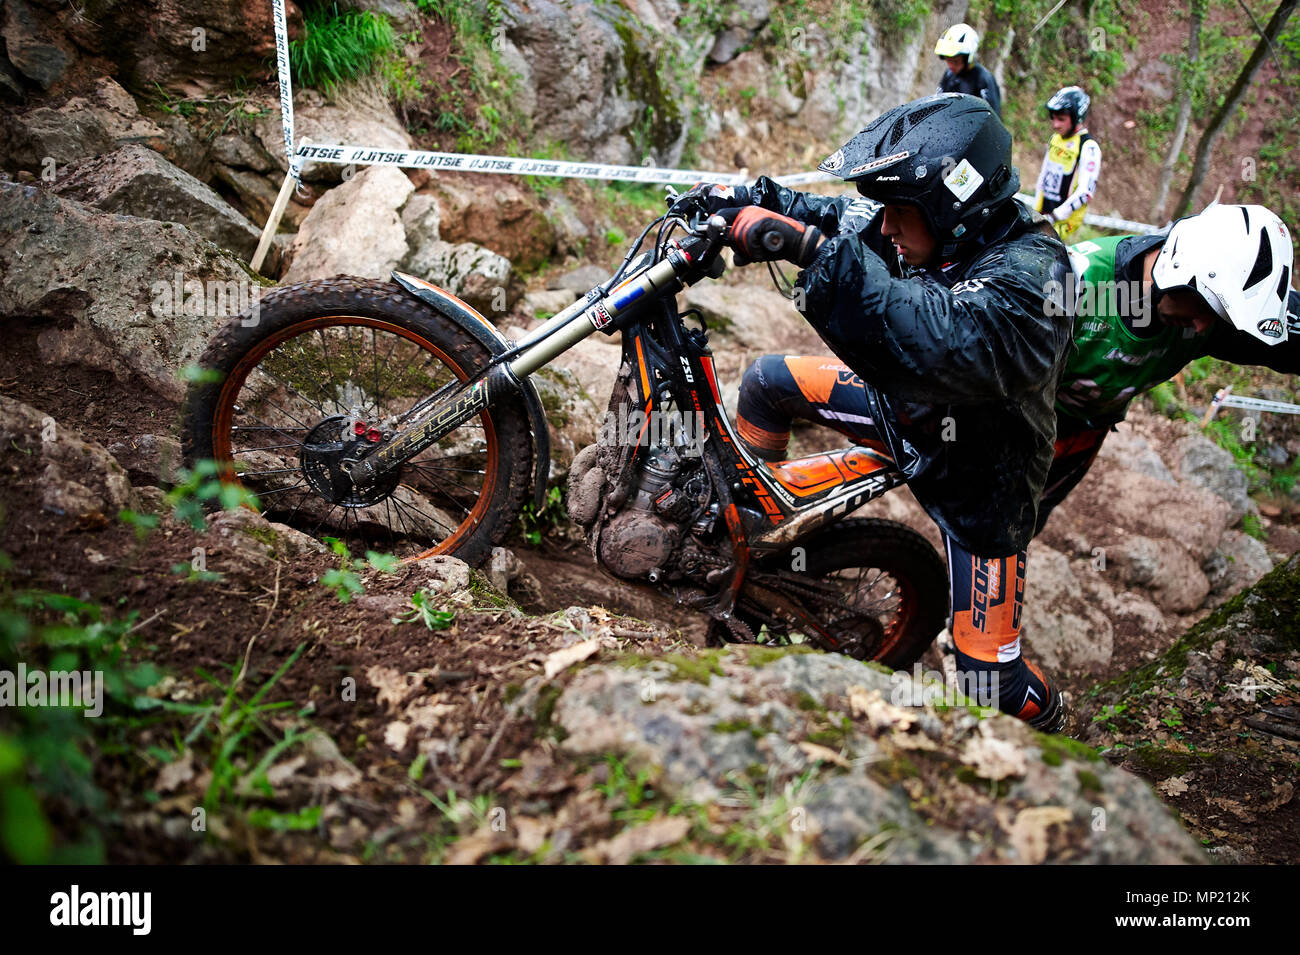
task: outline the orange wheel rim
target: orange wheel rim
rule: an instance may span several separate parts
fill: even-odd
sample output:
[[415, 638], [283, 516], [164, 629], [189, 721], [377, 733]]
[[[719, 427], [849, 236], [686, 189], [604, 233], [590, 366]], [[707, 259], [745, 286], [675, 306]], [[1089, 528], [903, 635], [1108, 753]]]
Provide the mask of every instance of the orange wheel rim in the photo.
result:
[[[391, 333], [411, 342], [441, 362], [462, 383], [471, 377], [456, 361], [431, 341], [399, 325], [373, 318], [343, 315], [322, 317], [295, 322], [263, 340], [242, 357], [223, 382], [212, 426], [213, 457], [222, 471], [222, 481], [241, 485], [233, 467], [234, 461], [230, 438], [236, 401], [249, 375], [269, 353], [282, 343], [312, 330], [345, 325], [370, 328]], [[490, 415], [485, 412], [479, 415], [486, 445], [483, 483], [474, 506], [448, 536], [437, 544], [407, 559], [414, 560], [452, 552], [483, 522], [490, 510], [495, 487], [498, 459], [498, 444]]]

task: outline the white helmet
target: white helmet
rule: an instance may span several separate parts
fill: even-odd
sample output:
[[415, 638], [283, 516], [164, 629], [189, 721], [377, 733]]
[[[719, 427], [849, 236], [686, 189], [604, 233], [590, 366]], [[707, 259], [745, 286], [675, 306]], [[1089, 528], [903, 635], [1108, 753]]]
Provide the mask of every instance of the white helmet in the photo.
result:
[[967, 55], [968, 63], [974, 60], [979, 41], [979, 36], [973, 28], [963, 22], [951, 27], [941, 36], [936, 45], [935, 54], [942, 58], [954, 57], [960, 55]]
[[1257, 205], [1214, 205], [1199, 214], [1175, 221], [1152, 269], [1155, 297], [1177, 289], [1187, 288], [1199, 294], [1216, 314], [1236, 328], [1269, 345], [1285, 342], [1288, 334], [1286, 316], [1294, 246], [1286, 225], [1267, 208]]

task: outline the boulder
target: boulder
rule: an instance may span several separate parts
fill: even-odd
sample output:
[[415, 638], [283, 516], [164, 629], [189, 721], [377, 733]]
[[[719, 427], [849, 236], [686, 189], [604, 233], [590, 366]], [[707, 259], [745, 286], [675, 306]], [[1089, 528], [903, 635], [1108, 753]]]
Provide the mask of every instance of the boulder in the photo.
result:
[[313, 207], [302, 223], [291, 249], [292, 260], [282, 279], [286, 284], [343, 274], [371, 278], [384, 278], [406, 258], [408, 251], [405, 231], [399, 212], [414, 189], [408, 178], [397, 168], [372, 165], [363, 169], [351, 179], [328, 191]]
[[1129, 586], [1140, 587], [1149, 592], [1154, 602], [1166, 612], [1187, 613], [1200, 607], [1210, 589], [1210, 584], [1201, 568], [1184, 547], [1171, 540], [1157, 540], [1137, 535], [1130, 535], [1116, 545], [1106, 548], [1106, 559], [1117, 571], [1121, 580]]
[[664, 45], [678, 42], [673, 31], [657, 33], [647, 28], [631, 11], [617, 4], [564, 5], [547, 0], [525, 4], [510, 0], [501, 3], [506, 31], [501, 37], [500, 55], [517, 78], [516, 108], [531, 121], [537, 140], [562, 142], [583, 161], [638, 165], [646, 156], [658, 164], [673, 165], [679, 160], [687, 129], [681, 91], [674, 87], [670, 71], [663, 68]]
[[[294, 97], [295, 136], [299, 138], [306, 137], [315, 143], [366, 146], [381, 149], [411, 149], [412, 140], [380, 89], [363, 86], [342, 88], [331, 101], [314, 89], [296, 89]], [[262, 146], [282, 173], [288, 169], [280, 110], [276, 108], [256, 123], [256, 133]], [[301, 171], [303, 180], [312, 183], [334, 184], [343, 180], [346, 167], [335, 163], [305, 162]], [[274, 186], [280, 187], [278, 175]]]
[[[275, 45], [271, 3], [231, 3], [227, 0], [152, 0], [148, 3], [107, 3], [94, 17], [93, 41], [102, 47], [103, 53], [117, 61], [134, 89], [155, 89], [155, 85], [186, 94], [228, 89], [231, 77], [245, 76], [257, 82], [274, 74]], [[295, 3], [285, 3], [290, 39], [302, 35], [302, 16]]]
[[[118, 512], [132, 504], [131, 485], [124, 470], [102, 446], [85, 438], [38, 409], [11, 398], [0, 396], [0, 464], [8, 490], [19, 494], [23, 502], [38, 502], [42, 511], [67, 521], [70, 528], [88, 530], [103, 528], [117, 519]], [[10, 511], [11, 519], [20, 516], [14, 511]]]
[[524, 284], [514, 272], [509, 259], [469, 242], [457, 244], [439, 240], [412, 249], [401, 263], [402, 270], [426, 279], [452, 293], [493, 321], [498, 321], [523, 298]]
[[56, 194], [88, 204], [107, 212], [179, 223], [245, 259], [251, 258], [259, 239], [259, 230], [237, 212], [211, 188], [169, 162], [158, 153], [139, 145], [128, 145], [107, 155], [76, 162], [68, 166], [51, 189]]
[[733, 59], [742, 48], [752, 41], [757, 34], [766, 24], [770, 15], [769, 0], [741, 0], [726, 7], [722, 17], [723, 29], [716, 36], [708, 55], [709, 62], [722, 65]]
[[1237, 530], [1228, 530], [1223, 536], [1218, 546], [1202, 566], [1211, 588], [1204, 604], [1209, 607], [1217, 607], [1242, 590], [1252, 585], [1274, 568], [1274, 564], [1264, 543]]
[[555, 231], [533, 192], [503, 177], [493, 175], [453, 177], [443, 174], [430, 186], [440, 205], [440, 238], [451, 243], [471, 242], [488, 247], [511, 261], [520, 270], [532, 270], [546, 262], [555, 246]]
[[1185, 481], [1175, 486], [1157, 478], [1117, 467], [1110, 461], [1098, 461], [1053, 517], [1051, 523], [1055, 534], [1080, 532], [1096, 545], [1108, 546], [1130, 533], [1145, 537], [1175, 541], [1198, 563], [1209, 557], [1230, 522], [1231, 505], [1207, 490]]
[[1193, 434], [1178, 442], [1173, 453], [1181, 479], [1206, 490], [1228, 503], [1230, 508], [1228, 519], [1229, 525], [1236, 525], [1251, 507], [1245, 474], [1236, 467], [1233, 455], [1202, 434]]
[[129, 143], [140, 143], [168, 155], [175, 143], [159, 125], [141, 116], [134, 100], [122, 87], [108, 77], [100, 77], [89, 90], [74, 96], [58, 108], [42, 107], [0, 118], [4, 135], [0, 139], [0, 158], [8, 167], [27, 170], [51, 179], [58, 168], [75, 160], [103, 155]]
[[[723, 806], [751, 806], [756, 813], [769, 812], [774, 803], [745, 801], [758, 777], [768, 800], [781, 793], [782, 814], [798, 820], [784, 846], [796, 842], [815, 859], [918, 863], [1010, 862], [1027, 863], [1204, 862], [1200, 849], [1143, 781], [1096, 758], [1085, 748], [1050, 742], [1007, 715], [934, 704], [944, 688], [921, 672], [890, 674], [842, 656], [811, 653], [777, 655], [765, 648], [760, 652], [732, 650], [691, 662], [651, 657], [588, 665], [571, 678], [554, 705], [551, 718], [565, 734], [559, 746], [582, 759], [618, 755], [631, 771], [651, 773], [659, 793], [712, 814]], [[1097, 807], [1124, 825], [1094, 827]]]
[[[1036, 541], [1031, 543], [1027, 562], [1022, 631], [1028, 657], [1044, 666], [1050, 671], [1059, 669], [1078, 670], [1108, 662], [1113, 651], [1114, 627], [1092, 594], [1086, 593], [1068, 557]], [[1100, 588], [1093, 582], [1093, 593]]]
[[15, 68], [46, 91], [60, 80], [76, 56], [75, 49], [63, 36], [45, 12], [35, 9], [25, 0], [6, 0], [0, 24], [0, 32], [5, 44], [5, 55]]
[[218, 329], [256, 302], [261, 287], [238, 260], [181, 225], [106, 213], [31, 187], [0, 183], [0, 315], [45, 323], [37, 339], [42, 361], [53, 364], [76, 364], [110, 371], [123, 380], [133, 380], [172, 400], [180, 400], [185, 392], [177, 371], [196, 361]]

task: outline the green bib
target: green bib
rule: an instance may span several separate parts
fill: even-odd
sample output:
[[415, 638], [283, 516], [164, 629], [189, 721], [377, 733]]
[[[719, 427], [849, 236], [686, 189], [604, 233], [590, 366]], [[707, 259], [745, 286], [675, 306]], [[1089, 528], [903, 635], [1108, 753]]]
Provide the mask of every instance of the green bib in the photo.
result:
[[1084, 241], [1069, 248], [1076, 276], [1082, 271], [1082, 279], [1075, 301], [1073, 348], [1056, 395], [1056, 412], [1097, 425], [1121, 421], [1131, 399], [1172, 377], [1189, 362], [1207, 353], [1210, 331], [1197, 335], [1193, 329], [1165, 327], [1152, 338], [1140, 338], [1126, 327], [1120, 314], [1137, 315], [1137, 321], [1160, 321], [1148, 304], [1141, 301], [1141, 282], [1118, 282], [1115, 275], [1116, 248], [1124, 236]]

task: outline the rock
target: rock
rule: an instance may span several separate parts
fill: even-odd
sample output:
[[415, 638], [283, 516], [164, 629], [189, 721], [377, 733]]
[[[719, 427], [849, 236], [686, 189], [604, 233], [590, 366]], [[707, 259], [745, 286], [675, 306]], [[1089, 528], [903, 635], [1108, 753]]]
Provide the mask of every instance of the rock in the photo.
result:
[[1039, 542], [1031, 542], [1026, 568], [1026, 579], [1021, 637], [1027, 646], [1027, 656], [1052, 671], [1059, 669], [1077, 670], [1108, 662], [1113, 651], [1114, 631], [1111, 621], [1099, 608], [1095, 599], [1086, 594], [1067, 557]]
[[748, 45], [767, 23], [770, 16], [770, 0], [738, 0], [723, 11], [722, 21], [725, 27], [716, 37], [708, 56], [710, 63], [721, 64], [730, 61], [744, 46]]
[[12, 104], [22, 104], [25, 100], [26, 94], [20, 74], [13, 68], [5, 58], [0, 57], [0, 101]]
[[264, 173], [269, 172], [277, 166], [267, 149], [254, 137], [237, 133], [226, 133], [215, 138], [209, 148], [213, 161], [232, 167], [249, 169], [255, 172]]
[[289, 284], [338, 275], [349, 275], [371, 278], [384, 278], [407, 257], [408, 247], [399, 211], [414, 188], [406, 176], [394, 167], [373, 166], [365, 168], [350, 180], [328, 191], [314, 206], [303, 222], [292, 245], [292, 260], [282, 280]]
[[121, 465], [141, 483], [158, 483], [170, 485], [176, 483], [178, 471], [182, 464], [180, 441], [168, 435], [145, 434], [108, 445], [108, 450]]
[[1054, 533], [1083, 532], [1094, 545], [1108, 546], [1128, 533], [1150, 538], [1177, 541], [1198, 564], [1208, 557], [1229, 525], [1230, 505], [1218, 496], [1188, 481], [1172, 486], [1162, 480], [1116, 467], [1108, 461], [1098, 461], [1053, 517]]
[[546, 202], [546, 214], [555, 232], [555, 251], [559, 257], [564, 257], [581, 254], [590, 235], [590, 229], [578, 214], [573, 204], [564, 196], [557, 194], [549, 197]]
[[1114, 565], [1123, 581], [1129, 585], [1141, 587], [1149, 591], [1155, 603], [1167, 612], [1186, 613], [1198, 608], [1210, 590], [1210, 585], [1199, 565], [1183, 547], [1171, 540], [1156, 540], [1131, 534], [1119, 544], [1106, 549], [1107, 562]]
[[75, 364], [111, 371], [121, 379], [132, 379], [177, 402], [185, 393], [177, 371], [197, 360], [217, 330], [256, 301], [261, 289], [238, 260], [180, 225], [109, 214], [28, 186], [0, 183], [0, 313], [15, 319], [46, 322], [37, 339], [42, 361], [54, 364]]
[[[556, 370], [562, 378], [566, 372], [572, 373], [581, 389], [602, 416], [607, 408], [621, 360], [621, 348], [611, 343], [603, 335], [597, 334], [585, 339], [561, 355], [546, 368]], [[542, 374], [534, 377], [541, 387]], [[567, 395], [561, 395], [560, 399], [562, 403], [568, 400]]]
[[[550, 481], [557, 482], [563, 480], [573, 459], [580, 450], [596, 442], [612, 382], [604, 394], [597, 398], [584, 388], [575, 372], [566, 365], [553, 363], [538, 370], [532, 378], [552, 431]], [[570, 357], [567, 353], [558, 359], [561, 363]]]
[[75, 50], [46, 19], [46, 14], [33, 9], [25, 0], [6, 0], [0, 32], [5, 42], [5, 54], [16, 69], [47, 91], [60, 80], [75, 58]]
[[386, 17], [399, 32], [408, 32], [417, 31], [421, 25], [420, 13], [414, 0], [340, 0], [337, 7], [341, 10], [351, 9], [370, 12]]
[[[738, 387], [742, 375], [750, 363], [765, 354], [826, 355], [829, 361], [836, 361], [825, 344], [795, 308], [793, 303], [768, 285], [758, 284], [731, 285], [703, 282], [689, 288], [678, 298], [683, 307], [699, 308], [709, 326], [718, 378], [729, 386], [728, 391]], [[755, 279], [763, 282], [756, 273]]]
[[606, 282], [612, 274], [609, 270], [597, 265], [583, 265], [576, 269], [552, 278], [548, 283], [547, 288], [551, 290], [563, 290], [571, 293], [573, 299], [579, 298], [591, 289]]
[[1217, 548], [1202, 566], [1211, 587], [1204, 606], [1217, 607], [1241, 590], [1252, 585], [1273, 569], [1273, 562], [1265, 545], [1260, 541], [1237, 530], [1227, 530]]
[[452, 243], [472, 242], [484, 246], [511, 261], [516, 268], [527, 270], [534, 269], [546, 262], [555, 246], [555, 231], [533, 192], [500, 176], [456, 177], [442, 175], [430, 186], [440, 205], [440, 239]]
[[[268, 64], [273, 64], [275, 51], [271, 4], [230, 3], [226, 0], [152, 0], [148, 4], [109, 3], [94, 17], [97, 36], [106, 53], [123, 66], [123, 74], [135, 89], [155, 89], [155, 85], [189, 94], [228, 89], [230, 77], [245, 76], [258, 83], [268, 75]], [[297, 4], [285, 4], [291, 40], [302, 35], [302, 18]]]
[[553, 316], [569, 306], [575, 301], [573, 293], [563, 289], [529, 292], [525, 297], [525, 308], [535, 317], [540, 318]]
[[470, 588], [471, 574], [468, 564], [457, 558], [444, 555], [439, 555], [411, 562], [407, 566], [414, 572], [414, 582], [417, 587], [428, 587], [436, 592], [451, 593]]
[[1135, 432], [1125, 423], [1121, 423], [1117, 431], [1107, 435], [1098, 455], [1099, 459], [1112, 461], [1117, 467], [1137, 472], [1167, 483], [1176, 484], [1177, 480], [1160, 456], [1145, 438]]
[[406, 234], [408, 246], [413, 249], [418, 249], [430, 243], [441, 241], [440, 227], [441, 213], [437, 198], [430, 194], [417, 192], [409, 198], [401, 210], [401, 218]]
[[[85, 438], [38, 409], [8, 397], [0, 396], [0, 464], [6, 486], [21, 495], [23, 501], [38, 502], [42, 511], [66, 520], [74, 528], [84, 530], [101, 529], [116, 520], [118, 512], [132, 505], [132, 490], [125, 471], [102, 446]], [[19, 513], [10, 511], [9, 520], [22, 520]]]
[[154, 151], [138, 145], [129, 145], [104, 156], [76, 162], [66, 168], [51, 190], [56, 194], [95, 206], [103, 211], [162, 221], [178, 222], [246, 260], [251, 257], [259, 240], [259, 231], [209, 187], [175, 166]]
[[1246, 477], [1235, 465], [1233, 455], [1202, 434], [1193, 434], [1183, 439], [1175, 446], [1173, 454], [1181, 478], [1214, 494], [1229, 504], [1228, 525], [1236, 525], [1250, 508]]
[[[308, 137], [313, 143], [362, 145], [380, 149], [410, 149], [414, 144], [379, 88], [350, 87], [340, 91], [333, 100], [327, 102], [317, 90], [297, 89], [294, 96], [295, 134], [297, 138]], [[278, 108], [256, 123], [255, 129], [262, 146], [282, 173], [287, 171], [281, 116]], [[341, 164], [309, 161], [302, 164], [302, 177], [305, 182], [333, 184], [343, 181], [346, 167]], [[354, 171], [382, 167], [354, 167]], [[274, 187], [280, 188], [278, 176]]]
[[449, 291], [492, 320], [498, 320], [523, 297], [524, 284], [515, 273], [509, 260], [489, 250], [468, 242], [457, 244], [444, 241], [433, 241], [413, 249], [401, 262], [401, 270], [427, 280]]
[[9, 167], [27, 170], [52, 179], [51, 164], [55, 169], [74, 160], [102, 155], [129, 143], [140, 143], [167, 154], [173, 143], [156, 123], [142, 117], [133, 98], [112, 79], [101, 77], [89, 91], [71, 98], [59, 108], [43, 107], [3, 117], [2, 158]]
[[657, 33], [646, 28], [632, 12], [617, 4], [564, 5], [546, 0], [524, 4], [513, 1], [502, 3], [506, 32], [501, 38], [501, 57], [518, 77], [516, 107], [531, 120], [536, 138], [564, 143], [585, 161], [638, 165], [647, 156], [660, 165], [673, 165], [679, 160], [687, 129], [682, 96], [669, 72], [660, 67], [666, 44], [678, 43], [673, 30]]
[[[816, 653], [782, 655], [773, 660], [735, 648], [686, 666], [655, 657], [619, 665], [591, 662], [571, 677], [552, 710], [552, 720], [566, 733], [560, 747], [583, 758], [618, 754], [633, 771], [651, 772], [662, 795], [691, 804], [743, 805], [751, 774], [761, 773], [765, 794], [782, 794], [784, 811], [801, 820], [790, 836], [822, 860], [916, 862], [1202, 862], [1200, 849], [1142, 781], [1101, 761], [1081, 761], [1075, 750], [1048, 745], [1024, 725], [999, 713], [981, 719], [964, 708], [927, 705], [916, 675], [890, 674], [839, 656]], [[1098, 832], [1090, 824], [1097, 806], [1126, 823]]]

